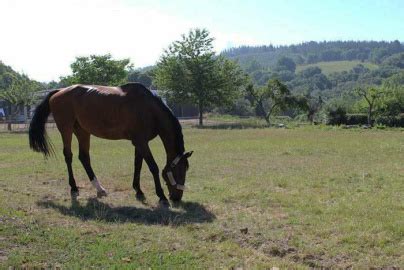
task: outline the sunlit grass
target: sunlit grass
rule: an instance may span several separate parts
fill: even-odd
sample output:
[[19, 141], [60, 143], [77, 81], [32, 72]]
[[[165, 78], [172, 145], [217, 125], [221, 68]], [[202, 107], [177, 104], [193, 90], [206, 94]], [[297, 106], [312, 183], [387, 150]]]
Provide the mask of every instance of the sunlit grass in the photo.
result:
[[[77, 203], [71, 202], [59, 134], [51, 130], [51, 138], [58, 152], [57, 157], [46, 161], [38, 154], [28, 150], [26, 134], [0, 134], [0, 262], [2, 267], [15, 266], [62, 266], [66, 268], [90, 267], [143, 268], [196, 268], [243, 267], [247, 268], [331, 266], [379, 266], [404, 266], [404, 133], [397, 130], [350, 130], [303, 127], [289, 129], [262, 128], [256, 129], [185, 129], [186, 149], [195, 151], [191, 159], [184, 204], [166, 209], [159, 208], [152, 178], [144, 163], [141, 181], [147, 200], [145, 204], [136, 201], [131, 186], [133, 170], [133, 148], [128, 141], [110, 141], [93, 138], [91, 151], [93, 167], [99, 179], [110, 193], [108, 197], [98, 200], [77, 158], [76, 142], [74, 146], [74, 168], [81, 195]], [[152, 142], [152, 150], [161, 169], [165, 159], [163, 148], [159, 140]]]

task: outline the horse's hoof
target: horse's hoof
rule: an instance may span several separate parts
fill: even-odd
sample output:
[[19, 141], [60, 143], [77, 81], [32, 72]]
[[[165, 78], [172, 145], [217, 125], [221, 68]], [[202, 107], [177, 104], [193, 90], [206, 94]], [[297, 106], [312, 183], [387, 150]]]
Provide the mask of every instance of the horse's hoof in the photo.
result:
[[136, 199], [139, 201], [144, 202], [146, 199], [145, 195], [142, 193], [136, 193]]
[[168, 200], [164, 200], [160, 199], [159, 204], [159, 206], [165, 208], [169, 208], [170, 206], [170, 204]]
[[78, 190], [76, 191], [71, 191], [71, 198], [73, 199], [77, 199], [77, 198], [79, 195], [79, 191]]
[[102, 191], [98, 191], [97, 194], [97, 198], [107, 197], [105, 196], [107, 196], [107, 192], [104, 190], [100, 190]]

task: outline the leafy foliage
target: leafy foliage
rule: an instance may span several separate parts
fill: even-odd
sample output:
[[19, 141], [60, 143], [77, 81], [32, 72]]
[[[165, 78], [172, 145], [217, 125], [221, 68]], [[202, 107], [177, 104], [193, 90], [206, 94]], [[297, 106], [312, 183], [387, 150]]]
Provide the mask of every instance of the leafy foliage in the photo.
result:
[[282, 70], [286, 70], [291, 72], [294, 73], [296, 69], [296, 65], [293, 59], [284, 56], [279, 59], [278, 60], [276, 65], [275, 70], [281, 71]]
[[29, 79], [26, 75], [15, 72], [11, 67], [7, 66], [0, 62], [0, 100], [3, 100], [12, 105], [8, 114], [13, 117], [20, 112], [21, 107], [25, 106], [29, 106], [35, 104], [36, 100], [35, 92], [41, 89], [41, 84], [35, 81]]
[[199, 123], [203, 125], [203, 112], [212, 106], [229, 105], [238, 96], [240, 87], [244, 82], [245, 78], [242, 71], [237, 64], [223, 57], [216, 57], [212, 45], [213, 39], [206, 29], [193, 29], [187, 35], [183, 35], [181, 40], [172, 43], [162, 56], [157, 66], [155, 73], [156, 83], [159, 88], [166, 90], [165, 95], [170, 102], [178, 102], [180, 103], [189, 102], [198, 106], [199, 110]]
[[77, 57], [75, 61], [71, 64], [72, 74], [71, 76], [63, 77], [61, 79], [61, 84], [65, 86], [78, 83], [82, 84], [99, 85], [119, 85], [125, 83], [127, 80], [129, 70], [132, 66], [129, 59], [114, 60], [110, 54], [104, 55], [92, 55], [88, 57]]
[[150, 71], [146, 72], [142, 72], [138, 70], [133, 71], [129, 72], [128, 77], [128, 81], [131, 82], [138, 82], [149, 88], [151, 87], [153, 79], [152, 74], [154, 72]]
[[247, 97], [256, 108], [257, 114], [265, 119], [268, 124], [270, 124], [270, 117], [275, 113], [297, 105], [302, 107], [306, 106], [305, 101], [294, 96], [290, 92], [286, 85], [282, 83], [277, 79], [269, 80], [267, 87], [259, 87], [257, 88], [250, 84], [245, 89]]
[[373, 116], [374, 111], [379, 104], [380, 99], [382, 98], [384, 94], [383, 89], [374, 87], [362, 88], [364, 87], [359, 87], [354, 89], [355, 94], [362, 98], [363, 102], [365, 102], [367, 106], [368, 124], [368, 125], [372, 126], [374, 121]]
[[[245, 46], [224, 51], [223, 55], [231, 59], [237, 59], [244, 70], [249, 74], [254, 85], [259, 86], [265, 86], [267, 81], [276, 78], [285, 83], [292, 93], [316, 96], [322, 96], [325, 102], [343, 96], [349, 99], [358, 99], [353, 94], [353, 90], [359, 86], [363, 87], [374, 86], [380, 87], [385, 80], [399, 73], [404, 69], [404, 45], [398, 41], [386, 42], [365, 41], [361, 42], [353, 41], [336, 41], [334, 42], [308, 42], [296, 45], [284, 46], [263, 46], [253, 47]], [[337, 72], [331, 72], [324, 73], [319, 66], [327, 63], [335, 63]], [[312, 64], [304, 69], [303, 65]], [[299, 65], [296, 72], [296, 64]], [[353, 63], [358, 65], [352, 67]], [[343, 70], [345, 64], [347, 69]], [[327, 70], [332, 70], [331, 66]]]
[[22, 79], [13, 80], [11, 84], [7, 88], [0, 92], [0, 98], [5, 100], [14, 105], [17, 106], [21, 105], [26, 106], [34, 104], [36, 100], [34, 93], [39, 90], [39, 83], [34, 83], [28, 79], [25, 75]]
[[274, 67], [279, 59], [286, 56], [293, 59], [295, 63], [304, 64], [310, 64], [325, 61], [337, 61], [346, 60], [350, 61], [354, 60], [367, 61], [375, 63], [381, 63], [386, 58], [394, 54], [404, 52], [404, 46], [398, 40], [390, 42], [380, 41], [382, 42], [373, 41], [341, 41], [307, 42], [296, 45], [280, 46], [267, 45], [263, 46], [243, 46], [236, 48], [232, 48], [224, 51], [223, 55], [232, 59], [238, 59], [244, 69], [252, 61], [256, 61], [261, 67], [268, 68]]

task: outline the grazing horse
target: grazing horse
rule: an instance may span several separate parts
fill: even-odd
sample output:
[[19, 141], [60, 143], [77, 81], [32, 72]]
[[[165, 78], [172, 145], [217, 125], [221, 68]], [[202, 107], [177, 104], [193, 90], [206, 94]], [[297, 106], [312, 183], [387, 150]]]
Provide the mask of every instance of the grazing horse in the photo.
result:
[[41, 152], [47, 157], [53, 153], [52, 145], [48, 141], [45, 128], [45, 124], [50, 113], [52, 113], [58, 129], [61, 134], [63, 142], [63, 152], [67, 168], [72, 197], [78, 196], [79, 192], [73, 175], [71, 143], [73, 132], [77, 138], [79, 145], [79, 158], [92, 184], [96, 188], [98, 197], [107, 195], [105, 189], [97, 179], [91, 166], [89, 153], [90, 145], [90, 134], [101, 138], [113, 140], [123, 139], [130, 140], [135, 147], [135, 152], [133, 185], [137, 199], [144, 200], [144, 194], [140, 187], [140, 173], [143, 160], [145, 160], [154, 179], [156, 193], [162, 203], [168, 205], [168, 201], [161, 186], [158, 167], [149, 148], [148, 142], [159, 135], [163, 143], [166, 153], [166, 164], [162, 172], [163, 178], [168, 188], [170, 200], [181, 201], [185, 184], [186, 172], [189, 166], [188, 159], [193, 153], [185, 151], [182, 129], [180, 123], [163, 101], [140, 83], [129, 83], [118, 87], [112, 87], [89, 85], [75, 85], [62, 89], [51, 91], [37, 107], [31, 122], [29, 130], [29, 138], [30, 146], [34, 151]]

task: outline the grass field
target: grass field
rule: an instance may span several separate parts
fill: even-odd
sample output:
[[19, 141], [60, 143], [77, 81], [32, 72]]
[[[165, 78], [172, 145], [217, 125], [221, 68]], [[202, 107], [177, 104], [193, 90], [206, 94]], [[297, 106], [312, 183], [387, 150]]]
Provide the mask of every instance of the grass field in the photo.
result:
[[[92, 139], [92, 158], [95, 172], [109, 192], [109, 197], [97, 199], [75, 154], [74, 166], [76, 178], [81, 189], [79, 201], [71, 202], [59, 135], [54, 130], [50, 135], [59, 152], [57, 157], [46, 161], [38, 154], [28, 150], [26, 134], [0, 133], [0, 269], [12, 266], [80, 268], [171, 268], [263, 268], [278, 267], [301, 268], [326, 266], [343, 267], [379, 267], [404, 266], [404, 133], [399, 130], [348, 130], [312, 127], [290, 129], [202, 129], [188, 128], [184, 130], [187, 150], [194, 150], [183, 203], [168, 209], [158, 208], [151, 175], [144, 165], [141, 182], [147, 198], [144, 204], [135, 200], [131, 185], [133, 169], [133, 150], [129, 142]], [[160, 141], [156, 140], [151, 145], [157, 161], [161, 168], [165, 157]]]
[[371, 70], [376, 69], [378, 66], [374, 64], [368, 62], [352, 61], [332, 61], [328, 62], [321, 62], [313, 64], [307, 65], [298, 65], [296, 68], [296, 72], [299, 72], [309, 67], [313, 67], [318, 66], [326, 76], [334, 72], [350, 71], [348, 70], [350, 70], [357, 65], [360, 64], [364, 65], [367, 68]]

